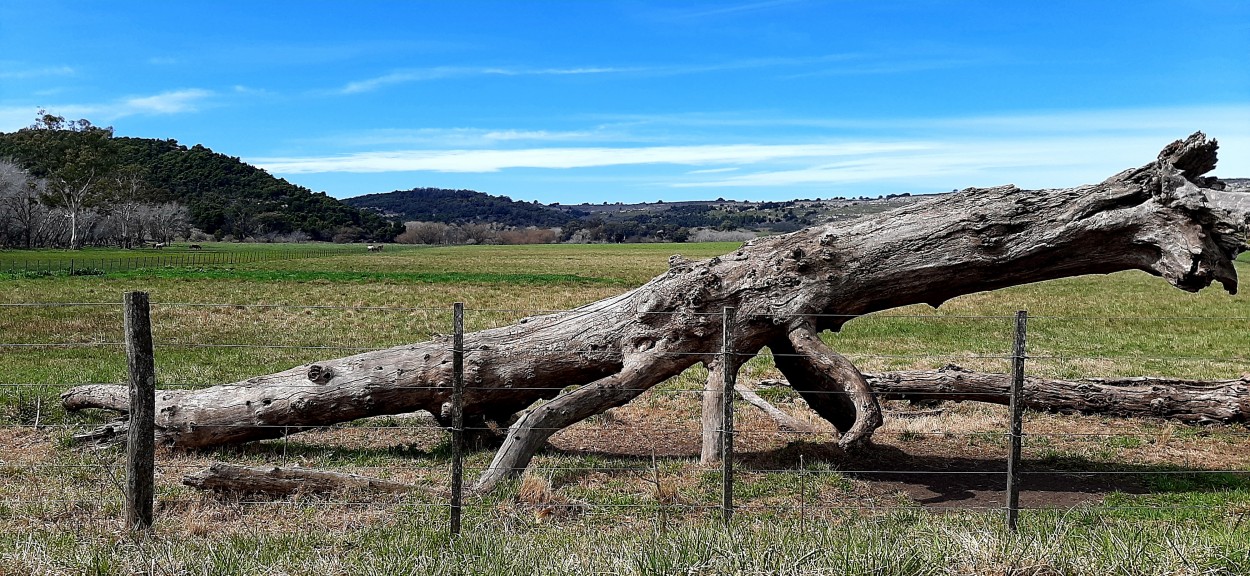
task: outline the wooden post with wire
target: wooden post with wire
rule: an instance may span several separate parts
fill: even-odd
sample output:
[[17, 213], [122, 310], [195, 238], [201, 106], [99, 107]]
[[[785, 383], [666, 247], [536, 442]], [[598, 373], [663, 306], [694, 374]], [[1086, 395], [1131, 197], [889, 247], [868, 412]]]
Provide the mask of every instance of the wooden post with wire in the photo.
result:
[[452, 455], [450, 519], [450, 534], [452, 538], [459, 537], [461, 530], [463, 487], [464, 413], [463, 401], [464, 387], [463, 339], [464, 335], [463, 316], [464, 310], [463, 303], [457, 302], [453, 304], [453, 372], [452, 405], [451, 417], [452, 421]]
[[737, 369], [737, 365], [733, 350], [732, 329], [735, 312], [734, 307], [725, 307], [723, 311], [722, 344], [722, 369], [723, 379], [722, 398], [723, 408], [722, 431], [722, 506], [723, 518], [726, 525], [731, 523], [733, 515], [733, 453], [734, 415], [733, 403]]
[[1019, 503], [1020, 466], [1022, 443], [1022, 420], [1024, 404], [1022, 397], [1024, 381], [1024, 370], [1027, 324], [1027, 311], [1018, 311], [1015, 317], [1015, 333], [1012, 357], [1012, 378], [1009, 402], [1010, 425], [1009, 442], [1009, 456], [1007, 464], [1007, 494], [1006, 521], [1008, 529], [1013, 532], [1017, 531]]
[[145, 292], [125, 292], [124, 297], [124, 326], [129, 375], [129, 418], [126, 449], [126, 475], [125, 514], [127, 527], [133, 530], [148, 530], [153, 524], [155, 425], [155, 389], [154, 356], [150, 316], [149, 295]]

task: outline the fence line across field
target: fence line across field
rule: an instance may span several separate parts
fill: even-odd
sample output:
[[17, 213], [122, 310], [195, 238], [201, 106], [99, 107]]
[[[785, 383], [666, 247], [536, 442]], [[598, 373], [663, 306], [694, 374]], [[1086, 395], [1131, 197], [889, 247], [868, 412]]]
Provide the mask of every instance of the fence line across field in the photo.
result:
[[[1010, 354], [959, 356], [963, 359], [1011, 360], [1012, 364], [1009, 421], [1002, 437], [1009, 442], [1004, 470], [918, 470], [839, 468], [815, 471], [806, 467], [780, 469], [740, 467], [736, 474], [800, 473], [805, 478], [827, 474], [854, 475], [888, 474], [892, 475], [1003, 476], [1007, 484], [1002, 506], [986, 508], [1004, 510], [1008, 529], [1015, 531], [1020, 507], [1018, 494], [1022, 476], [1079, 474], [1083, 476], [1110, 475], [1157, 475], [1250, 474], [1250, 470], [1020, 470], [1022, 445], [1030, 437], [1079, 437], [1102, 438], [1125, 436], [1120, 434], [1040, 432], [1024, 435], [1021, 395], [1026, 359], [1104, 359], [1108, 357], [1062, 355], [1028, 356], [1025, 349], [1028, 313], [1021, 311], [1015, 317], [1015, 344]], [[73, 346], [93, 347], [126, 345], [130, 368], [131, 406], [140, 406], [140, 399], [155, 399], [154, 387], [144, 385], [156, 382], [151, 368], [144, 369], [142, 324], [147, 326], [146, 358], [149, 366], [156, 348], [281, 348], [319, 350], [373, 350], [377, 347], [220, 344], [208, 344], [152, 341], [150, 307], [215, 307], [448, 312], [444, 309], [378, 306], [309, 306], [268, 304], [148, 303], [147, 293], [127, 293], [123, 305], [127, 337], [125, 342], [35, 343], [0, 343], [0, 347]], [[778, 435], [828, 438], [834, 431], [734, 430], [734, 371], [724, 371], [720, 389], [725, 424], [719, 431], [722, 449], [720, 461], [721, 490], [718, 504], [590, 504], [595, 507], [677, 508], [719, 510], [724, 523], [731, 523], [735, 510], [765, 509], [762, 505], [735, 503], [734, 439]], [[489, 389], [464, 385], [464, 305], [457, 303], [452, 309], [453, 381], [451, 385], [451, 472], [449, 480], [450, 502], [423, 504], [406, 502], [402, 505], [445, 507], [449, 510], [449, 532], [454, 536], [460, 534], [462, 510], [479, 504], [463, 501], [464, 432], [494, 429], [464, 425], [462, 397], [466, 391]], [[196, 467], [190, 464], [159, 463], [143, 467], [144, 460], [154, 461], [153, 432], [149, 427], [154, 416], [151, 410], [132, 409], [127, 450], [125, 505], [128, 526], [141, 531], [151, 528], [155, 469], [172, 470]], [[581, 471], [657, 473], [654, 454], [651, 467], [554, 466], [534, 465], [527, 469], [537, 474]], [[727, 308], [721, 314], [705, 314], [722, 317], [723, 347], [719, 353], [688, 353], [709, 358], [757, 355], [737, 352], [732, 348], [735, 311]], [[311, 430], [386, 429], [447, 430], [441, 425], [407, 423], [400, 426], [339, 425], [311, 426], [272, 425], [276, 428]], [[115, 303], [9, 303], [0, 306], [22, 307], [119, 306]], [[63, 468], [110, 469], [118, 465], [99, 464], [27, 465], [31, 470]], [[884, 316], [877, 318], [990, 319], [1009, 321], [1007, 316]], [[805, 491], [801, 496], [803, 509], [883, 509], [883, 505], [859, 507], [807, 504]], [[928, 359], [945, 357], [937, 355], [897, 355], [847, 354], [851, 357]], [[707, 387], [657, 390], [663, 394], [706, 394]], [[604, 351], [568, 349], [521, 352], [537, 355]], [[27, 387], [44, 389], [61, 385], [48, 384], [0, 383], [0, 387], [16, 388]], [[1239, 358], [1164, 357], [1155, 360], [1195, 359], [1246, 362]], [[1115, 320], [1176, 321], [1178, 317], [1154, 318], [1106, 317]], [[1186, 506], [1120, 506], [1116, 508], [1179, 509]], [[908, 432], [915, 435], [952, 436], [947, 432]], [[558, 392], [560, 387], [533, 387], [526, 390]], [[406, 388], [447, 390], [446, 386], [414, 386]], [[1227, 318], [1194, 317], [1194, 321], [1231, 320]], [[377, 502], [333, 504], [379, 506]], [[670, 431], [689, 432], [691, 427], [675, 427]], [[948, 392], [966, 398], [976, 394]], [[286, 504], [282, 502], [260, 501], [256, 504]], [[1138, 432], [1130, 436], [1149, 437], [1153, 435]], [[16, 464], [0, 460], [0, 465], [11, 467]], [[846, 392], [826, 391], [817, 394], [842, 394]], [[498, 312], [516, 313], [520, 310], [494, 310]], [[331, 505], [330, 500], [321, 500], [318, 505]], [[651, 426], [649, 432], [667, 430]], [[310, 383], [309, 388], [324, 388]]]
[[288, 250], [272, 251], [252, 250], [254, 251], [204, 252], [188, 252], [176, 254], [87, 258], [79, 257], [64, 259], [0, 259], [0, 273], [17, 275], [65, 272], [71, 275], [91, 275], [169, 267], [216, 266], [327, 257], [347, 254], [337, 250]]

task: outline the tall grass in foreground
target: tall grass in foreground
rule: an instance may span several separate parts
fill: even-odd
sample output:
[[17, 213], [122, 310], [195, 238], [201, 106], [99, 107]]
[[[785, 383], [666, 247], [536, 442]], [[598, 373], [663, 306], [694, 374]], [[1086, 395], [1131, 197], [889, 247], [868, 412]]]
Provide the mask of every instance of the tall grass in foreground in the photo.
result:
[[716, 524], [655, 526], [645, 529], [579, 529], [576, 523], [512, 523], [501, 529], [497, 521], [471, 517], [467, 533], [453, 541], [440, 529], [443, 512], [406, 511], [365, 525], [333, 530], [315, 528], [278, 532], [259, 521], [249, 529], [188, 538], [161, 533], [137, 541], [115, 533], [79, 533], [55, 535], [40, 531], [0, 535], [0, 573], [42, 575], [65, 574], [175, 574], [217, 576], [263, 574], [320, 575], [359, 574], [419, 575], [584, 574], [658, 575], [689, 574], [985, 575], [1233, 575], [1250, 573], [1250, 527], [1234, 519], [1204, 524], [1128, 523], [1107, 520], [1087, 509], [1029, 517], [1018, 535], [1002, 531], [997, 518], [964, 514], [937, 516], [905, 510], [868, 518], [852, 517], [836, 523], [799, 525], [743, 523], [728, 529]]

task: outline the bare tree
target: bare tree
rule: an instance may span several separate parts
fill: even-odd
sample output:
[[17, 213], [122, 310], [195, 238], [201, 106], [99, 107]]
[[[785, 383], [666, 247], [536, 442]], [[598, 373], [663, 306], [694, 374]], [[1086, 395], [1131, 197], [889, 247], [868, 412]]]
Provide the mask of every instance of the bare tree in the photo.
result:
[[138, 166], [129, 165], [119, 169], [113, 176], [113, 189], [109, 199], [110, 219], [117, 225], [119, 246], [123, 248], [131, 248], [136, 242], [141, 243], [143, 230], [140, 220], [140, 211], [148, 195], [147, 184]]
[[169, 202], [165, 203], [151, 203], [141, 204], [137, 210], [138, 217], [154, 241], [168, 243], [172, 241], [179, 236], [185, 236], [189, 233], [188, 214], [186, 207], [176, 202]]
[[0, 161], [0, 243], [29, 249], [44, 244], [48, 226], [48, 209], [39, 201], [43, 188], [43, 182], [34, 178], [23, 169], [15, 164], [7, 161]]

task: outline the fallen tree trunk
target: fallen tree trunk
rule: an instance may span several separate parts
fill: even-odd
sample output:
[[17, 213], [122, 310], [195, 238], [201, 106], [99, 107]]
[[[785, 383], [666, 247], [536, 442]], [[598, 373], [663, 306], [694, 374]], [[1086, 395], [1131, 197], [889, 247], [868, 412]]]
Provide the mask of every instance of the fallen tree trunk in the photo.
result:
[[[465, 414], [501, 423], [530, 406], [510, 427], [505, 442], [475, 486], [482, 491], [525, 468], [536, 450], [557, 430], [632, 399], [649, 388], [700, 362], [717, 367], [722, 342], [721, 311], [728, 306], [737, 310], [730, 332], [735, 353], [726, 369], [734, 370], [765, 346], [778, 353], [778, 366], [808, 403], [842, 433], [839, 443], [849, 446], [867, 439], [882, 420], [875, 396], [858, 370], [819, 339], [822, 329], [836, 330], [857, 315], [918, 303], [936, 305], [962, 294], [1075, 275], [1142, 269], [1192, 292], [1218, 281], [1230, 292], [1236, 291], [1235, 257], [1243, 247], [1242, 222], [1208, 204], [1202, 189], [1219, 186], [1218, 180], [1201, 176], [1215, 167], [1217, 144], [1198, 133], [1167, 146], [1153, 163], [1115, 175], [1102, 183], [1069, 189], [1028, 191], [1009, 186], [973, 189], [850, 222], [837, 222], [749, 242], [733, 253], [697, 263], [673, 257], [668, 271], [635, 290], [572, 310], [525, 319], [514, 325], [465, 335]], [[446, 421], [450, 412], [452, 351], [450, 338], [355, 355], [201, 390], [159, 392], [157, 400], [158, 441], [175, 447], [196, 448], [263, 439], [367, 416], [427, 410]], [[122, 408], [105, 394], [93, 404], [80, 389], [65, 393], [76, 407]], [[117, 435], [125, 425], [119, 422], [97, 436]]]
[[[1194, 424], [1250, 422], [1250, 375], [1234, 380], [1203, 381], [1150, 377], [1111, 379], [1092, 378], [1067, 380], [1026, 377], [1022, 397], [1026, 407], [1035, 411], [1064, 412], [1129, 417], [1151, 416]], [[953, 365], [940, 370], [904, 371], [864, 376], [880, 398], [920, 401], [973, 401], [1008, 405], [1011, 374], [969, 372]]]
[[[1156, 417], [1194, 424], [1250, 422], [1250, 374], [1239, 379], [1206, 381], [1153, 377], [1136, 377], [1116, 379], [1090, 378], [1070, 380], [1025, 377], [1022, 397], [1026, 408], [1037, 411], [1130, 417]], [[921, 402], [952, 401], [956, 402], [971, 401], [1007, 405], [1009, 401], [1011, 374], [972, 372], [956, 366], [948, 366], [938, 370], [903, 371], [863, 375], [879, 399]], [[790, 385], [785, 380], [768, 379], [759, 381], [761, 385]]]
[[344, 490], [356, 490], [400, 494], [418, 490], [415, 486], [359, 475], [300, 468], [252, 467], [216, 462], [205, 469], [185, 476], [182, 484], [204, 490], [243, 493], [262, 493], [274, 495], [287, 495], [299, 492], [321, 494]]
[[[1027, 408], [1037, 411], [1130, 417], [1156, 417], [1194, 424], [1250, 422], [1250, 375], [1230, 380], [1202, 381], [1153, 377], [1136, 377], [1117, 379], [1090, 378], [1071, 380], [1026, 377], [1022, 397]], [[863, 375], [879, 399], [921, 402], [940, 401], [972, 401], [1006, 405], [1009, 401], [1011, 374], [972, 372], [956, 366], [949, 366], [938, 370], [903, 371]], [[759, 381], [763, 385], [790, 385], [785, 380], [768, 379]]]

